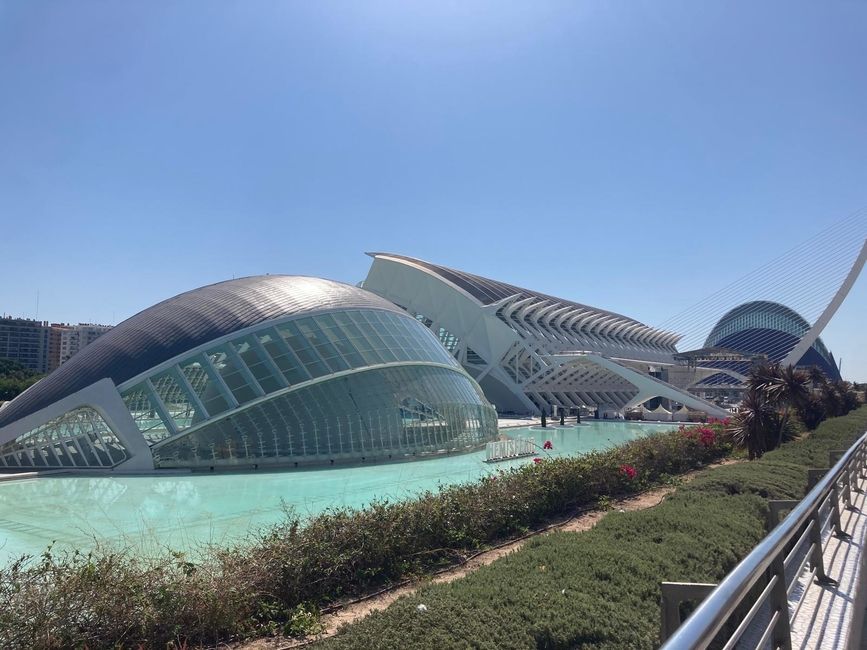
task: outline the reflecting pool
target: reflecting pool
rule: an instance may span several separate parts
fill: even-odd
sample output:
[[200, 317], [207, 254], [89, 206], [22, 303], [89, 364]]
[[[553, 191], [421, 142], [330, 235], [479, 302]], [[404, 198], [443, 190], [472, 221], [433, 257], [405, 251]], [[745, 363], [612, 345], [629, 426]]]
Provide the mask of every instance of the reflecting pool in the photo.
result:
[[[90, 549], [97, 543], [125, 543], [146, 554], [165, 548], [193, 551], [203, 542], [230, 543], [257, 528], [279, 521], [286, 507], [305, 517], [335, 506], [361, 507], [378, 498], [401, 500], [438, 487], [474, 480], [503, 468], [532, 462], [532, 457], [496, 463], [486, 463], [484, 451], [411, 462], [309, 470], [263, 471], [247, 473], [183, 474], [148, 476], [54, 476], [0, 482], [0, 564], [22, 554], [38, 555], [53, 541], [56, 548]], [[672, 424], [591, 421], [578, 426], [523, 427], [501, 430], [511, 437], [533, 437], [540, 448], [539, 456], [575, 455], [615, 446], [655, 431], [672, 429]], [[553, 451], [540, 450], [546, 439], [552, 441]]]

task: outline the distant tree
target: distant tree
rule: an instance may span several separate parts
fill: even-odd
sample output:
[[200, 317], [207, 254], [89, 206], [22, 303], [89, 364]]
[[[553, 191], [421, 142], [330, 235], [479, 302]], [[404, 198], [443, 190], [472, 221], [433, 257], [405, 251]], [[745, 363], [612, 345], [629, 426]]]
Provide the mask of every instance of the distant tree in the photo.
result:
[[42, 375], [28, 368], [15, 360], [0, 358], [0, 401], [7, 401], [13, 399], [40, 379]]

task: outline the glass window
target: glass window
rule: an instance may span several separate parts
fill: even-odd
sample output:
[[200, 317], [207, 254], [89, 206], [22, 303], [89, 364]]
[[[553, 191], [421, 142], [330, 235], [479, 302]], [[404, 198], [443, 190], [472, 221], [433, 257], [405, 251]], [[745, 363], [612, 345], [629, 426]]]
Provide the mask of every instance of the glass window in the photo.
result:
[[208, 374], [203, 361], [193, 358], [192, 360], [182, 363], [180, 367], [183, 373], [203, 404], [204, 407], [211, 416], [224, 412], [229, 409], [229, 404], [223, 395], [219, 387]]
[[180, 431], [203, 419], [205, 414], [195, 412], [195, 408], [190, 399], [173, 374], [173, 370], [150, 379], [156, 393], [163, 403], [176, 428]]
[[288, 381], [290, 385], [292, 385], [306, 381], [311, 378], [310, 374], [301, 366], [300, 367], [295, 356], [291, 353], [286, 344], [277, 334], [275, 330], [269, 330], [257, 335], [264, 348]]
[[348, 369], [349, 365], [345, 362], [331, 342], [330, 338], [321, 330], [316, 320], [312, 318], [306, 318], [296, 321], [299, 330], [307, 339], [308, 343], [312, 346], [316, 353], [329, 367], [331, 372], [335, 372]]
[[290, 321], [278, 327], [278, 331], [312, 377], [319, 377], [330, 374], [330, 370], [314, 350], [311, 346], [307, 338], [299, 329], [296, 321]]
[[[348, 335], [344, 328], [337, 326], [333, 319], [329, 319], [334, 326], [330, 328], [327, 320], [322, 328], [323, 333], [327, 336], [330, 341], [343, 360], [352, 368], [358, 368], [363, 367], [367, 364], [362, 356], [350, 341]], [[323, 317], [316, 317], [317, 321]]]
[[229, 355], [225, 348], [221, 347], [212, 350], [208, 352], [208, 357], [212, 365], [228, 387], [239, 404], [243, 404], [250, 401], [258, 397], [258, 393], [248, 382], [244, 374]]
[[167, 437], [170, 433], [167, 426], [159, 416], [146, 388], [142, 384], [128, 390], [121, 395], [136, 425], [147, 441], [152, 444]]
[[284, 387], [284, 384], [279, 381], [272, 372], [269, 365], [260, 355], [258, 348], [253, 343], [249, 336], [234, 342], [235, 347], [237, 352], [263, 390], [267, 394], [274, 392]]

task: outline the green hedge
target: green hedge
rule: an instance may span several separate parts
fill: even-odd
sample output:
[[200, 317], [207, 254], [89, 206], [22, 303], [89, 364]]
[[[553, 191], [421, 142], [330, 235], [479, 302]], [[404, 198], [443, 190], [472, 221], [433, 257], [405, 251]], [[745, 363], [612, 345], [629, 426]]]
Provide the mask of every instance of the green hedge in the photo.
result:
[[428, 586], [353, 625], [321, 645], [329, 649], [410, 647], [415, 648], [655, 648], [658, 644], [660, 581], [718, 582], [765, 535], [766, 499], [799, 498], [804, 494], [808, 467], [826, 467], [830, 450], [848, 448], [867, 427], [867, 407], [844, 417], [826, 421], [806, 440], [789, 443], [756, 461], [713, 468], [678, 490], [657, 507], [642, 511], [609, 514], [593, 530], [582, 533], [554, 533], [537, 538], [519, 551], [450, 584]]
[[668, 433], [652, 435], [613, 449], [576, 458], [550, 459], [470, 484], [446, 488], [410, 501], [393, 504], [382, 502], [360, 511], [339, 509], [303, 522], [293, 516], [256, 538], [231, 549], [210, 549], [203, 561], [194, 563], [178, 553], [143, 562], [124, 551], [105, 549], [89, 554], [45, 554], [31, 563], [19, 562], [0, 572], [0, 647], [62, 648], [71, 646], [164, 645], [171, 641], [204, 644], [273, 631], [292, 633], [305, 630], [308, 612], [344, 596], [356, 594], [453, 562], [456, 558], [597, 502], [601, 497], [625, 495], [720, 458], [732, 450], [718, 426], [699, 425]]

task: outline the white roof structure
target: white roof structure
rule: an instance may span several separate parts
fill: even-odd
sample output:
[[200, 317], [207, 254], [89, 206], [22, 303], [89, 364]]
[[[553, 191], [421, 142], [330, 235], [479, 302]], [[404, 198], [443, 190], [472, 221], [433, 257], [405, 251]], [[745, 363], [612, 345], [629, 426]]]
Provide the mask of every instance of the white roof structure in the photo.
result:
[[598, 407], [601, 411], [622, 410], [661, 396], [713, 415], [724, 415], [721, 409], [651, 375], [658, 367], [672, 363], [679, 335], [650, 327], [625, 316], [401, 255], [370, 252], [373, 262], [363, 287], [395, 303], [432, 330], [482, 387], [488, 397], [501, 412], [548, 412], [552, 408]]

